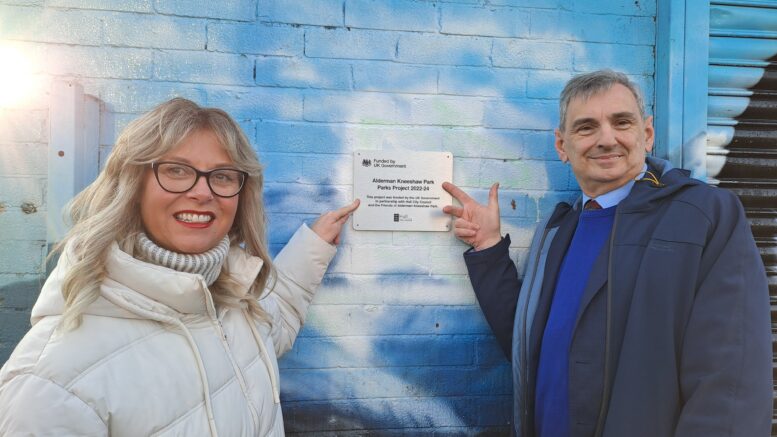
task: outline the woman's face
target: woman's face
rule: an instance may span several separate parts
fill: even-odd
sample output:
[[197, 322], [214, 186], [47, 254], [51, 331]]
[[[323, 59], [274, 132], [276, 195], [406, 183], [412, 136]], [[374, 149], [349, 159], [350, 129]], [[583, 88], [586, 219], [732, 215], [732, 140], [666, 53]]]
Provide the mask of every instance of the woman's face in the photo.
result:
[[[191, 189], [182, 193], [171, 193], [164, 190], [158, 182], [150, 165], [145, 174], [140, 203], [140, 211], [142, 223], [149, 238], [163, 248], [180, 253], [194, 254], [204, 252], [216, 246], [230, 230], [234, 221], [238, 205], [239, 195], [228, 198], [216, 196], [210, 189], [205, 177], [200, 177]], [[157, 160], [187, 164], [201, 171], [207, 171], [217, 168], [235, 168], [234, 163], [211, 130], [197, 130], [184, 139], [178, 146]]]

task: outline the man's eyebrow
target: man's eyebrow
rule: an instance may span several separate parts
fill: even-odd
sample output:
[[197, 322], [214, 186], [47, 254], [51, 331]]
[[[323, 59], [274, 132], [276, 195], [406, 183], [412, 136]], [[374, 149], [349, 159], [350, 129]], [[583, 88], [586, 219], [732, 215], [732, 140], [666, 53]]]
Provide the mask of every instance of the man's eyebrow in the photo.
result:
[[598, 124], [598, 122], [595, 118], [589, 117], [587, 118], [582, 118], [574, 120], [570, 128], [573, 129], [580, 126], [580, 125], [589, 124]]
[[611, 120], [612, 119], [620, 119], [625, 118], [636, 119], [637, 115], [634, 113], [630, 111], [621, 111], [623, 112], [618, 112], [610, 115]]

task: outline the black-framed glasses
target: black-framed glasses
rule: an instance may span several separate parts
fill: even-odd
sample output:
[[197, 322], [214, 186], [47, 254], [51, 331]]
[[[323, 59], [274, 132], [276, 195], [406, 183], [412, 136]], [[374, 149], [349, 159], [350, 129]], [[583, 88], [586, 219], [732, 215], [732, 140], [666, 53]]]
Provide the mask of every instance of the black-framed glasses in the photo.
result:
[[242, 191], [248, 173], [234, 168], [218, 168], [208, 171], [201, 171], [187, 164], [169, 161], [159, 161], [151, 163], [156, 179], [163, 190], [172, 193], [182, 193], [188, 191], [195, 186], [201, 176], [205, 176], [208, 186], [215, 196], [226, 198], [234, 197]]

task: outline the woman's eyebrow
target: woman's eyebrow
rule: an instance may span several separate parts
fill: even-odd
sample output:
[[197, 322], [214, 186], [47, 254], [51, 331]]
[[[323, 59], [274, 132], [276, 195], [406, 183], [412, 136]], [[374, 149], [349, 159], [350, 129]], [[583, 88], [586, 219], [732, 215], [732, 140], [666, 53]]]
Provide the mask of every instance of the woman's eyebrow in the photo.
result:
[[[164, 161], [173, 161], [178, 162], [189, 165], [195, 167], [190, 160], [184, 157], [180, 156], [170, 156], [159, 160]], [[237, 166], [232, 162], [222, 162], [210, 166], [210, 168], [235, 167]]]

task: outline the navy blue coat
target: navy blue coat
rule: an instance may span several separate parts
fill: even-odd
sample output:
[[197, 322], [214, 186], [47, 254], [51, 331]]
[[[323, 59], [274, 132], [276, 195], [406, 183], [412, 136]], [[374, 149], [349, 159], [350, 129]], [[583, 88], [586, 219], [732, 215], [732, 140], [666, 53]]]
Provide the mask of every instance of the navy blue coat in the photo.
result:
[[[716, 436], [769, 437], [772, 413], [772, 355], [769, 296], [765, 271], [739, 200], [728, 191], [707, 186], [663, 160], [647, 158], [649, 170], [660, 178], [660, 182], [638, 181], [617, 208], [611, 238], [595, 262], [579, 308], [569, 353], [570, 437], [605, 436], [609, 437]], [[497, 246], [478, 252], [466, 251], [465, 260], [478, 301], [496, 337], [513, 365], [515, 435], [522, 437], [534, 436], [534, 393], [540, 347], [560, 265], [577, 225], [580, 200], [573, 207], [562, 202], [536, 232], [522, 282], [508, 253], [509, 234]]]

